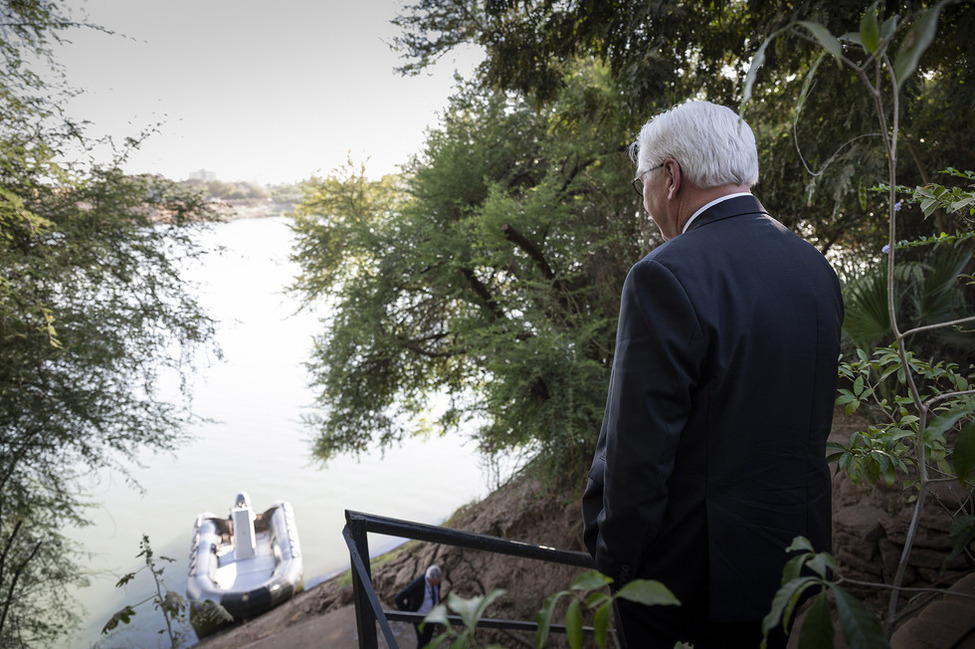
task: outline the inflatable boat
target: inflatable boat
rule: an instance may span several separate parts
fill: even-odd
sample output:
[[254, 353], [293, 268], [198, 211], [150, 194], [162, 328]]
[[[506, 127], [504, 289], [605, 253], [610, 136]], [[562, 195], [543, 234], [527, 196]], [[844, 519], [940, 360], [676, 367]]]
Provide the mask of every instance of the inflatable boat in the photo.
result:
[[194, 529], [188, 568], [187, 595], [190, 602], [190, 621], [198, 636], [202, 638], [229, 624], [253, 618], [289, 599], [303, 587], [302, 558], [292, 507], [288, 502], [278, 501], [262, 513], [254, 514], [248, 494], [239, 493], [227, 519], [208, 513], [198, 515]]

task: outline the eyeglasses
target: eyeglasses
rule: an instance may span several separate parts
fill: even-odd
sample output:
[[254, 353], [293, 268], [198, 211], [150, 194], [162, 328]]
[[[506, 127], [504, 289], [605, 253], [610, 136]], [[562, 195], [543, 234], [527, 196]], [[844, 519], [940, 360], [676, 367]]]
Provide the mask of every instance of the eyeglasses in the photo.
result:
[[646, 170], [633, 179], [632, 184], [636, 192], [641, 196], [643, 196], [643, 191], [644, 185], [643, 176], [650, 172], [658, 168], [663, 167], [665, 163], [663, 162], [656, 166]]

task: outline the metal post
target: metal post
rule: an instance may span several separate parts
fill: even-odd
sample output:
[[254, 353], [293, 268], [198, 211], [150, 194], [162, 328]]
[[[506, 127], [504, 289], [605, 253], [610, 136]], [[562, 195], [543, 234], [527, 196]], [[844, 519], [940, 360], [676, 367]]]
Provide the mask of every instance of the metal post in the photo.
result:
[[[376, 631], [376, 617], [368, 598], [366, 590], [354, 561], [352, 568], [353, 592], [355, 601], [356, 623], [360, 649], [378, 649], [378, 639]], [[355, 519], [346, 512], [347, 530], [361, 561], [366, 578], [371, 581], [367, 532], [365, 522], [361, 519]]]

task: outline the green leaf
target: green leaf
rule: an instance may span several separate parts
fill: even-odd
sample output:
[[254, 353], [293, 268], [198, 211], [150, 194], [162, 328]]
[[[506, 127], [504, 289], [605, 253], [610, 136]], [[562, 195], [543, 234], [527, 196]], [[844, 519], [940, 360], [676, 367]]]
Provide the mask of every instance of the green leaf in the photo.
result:
[[449, 622], [448, 618], [447, 609], [445, 604], [438, 604], [424, 617], [424, 621], [427, 622], [440, 624], [445, 626], [449, 626]]
[[625, 586], [617, 593], [617, 597], [646, 605], [680, 605], [679, 601], [668, 588], [657, 580], [633, 580]]
[[975, 423], [970, 422], [962, 428], [955, 442], [951, 458], [952, 464], [959, 480], [963, 482], [968, 481], [975, 478]]
[[174, 591], [167, 590], [160, 607], [167, 613], [174, 618], [184, 611], [189, 604], [183, 595]]
[[804, 564], [809, 555], [807, 552], [793, 557], [786, 563], [783, 569], [783, 574], [780, 586], [784, 585], [790, 581], [801, 576], [801, 572]]
[[881, 39], [888, 42], [893, 36], [896, 31], [900, 18], [897, 14], [887, 19], [883, 24], [881, 28]]
[[814, 549], [810, 541], [806, 538], [802, 536], [796, 536], [786, 550], [789, 553], [799, 551], [813, 552]]
[[585, 605], [591, 609], [601, 605], [606, 602], [612, 602], [612, 597], [605, 593], [596, 591], [598, 592], [592, 592], [587, 595], [585, 599]]
[[134, 579], [136, 573], [128, 573], [120, 578], [118, 582], [116, 583], [115, 588], [121, 587], [125, 585]]
[[863, 47], [863, 43], [859, 33], [855, 32], [850, 32], [844, 34], [839, 37], [839, 40], [844, 43], [851, 43]]
[[566, 634], [571, 649], [581, 649], [583, 640], [582, 619], [578, 600], [573, 599], [570, 603], [566, 612], [565, 622], [566, 626]]
[[819, 23], [808, 21], [798, 21], [798, 24], [806, 28], [826, 51], [831, 54], [838, 63], [842, 63], [842, 45], [840, 41], [830, 33], [826, 27]]
[[545, 600], [542, 607], [536, 615], [536, 620], [538, 627], [536, 634], [536, 648], [542, 649], [546, 646], [550, 630], [551, 622], [555, 607], [560, 599], [566, 595], [571, 595], [570, 591], [561, 591], [550, 596]]
[[830, 584], [832, 590], [841, 629], [845, 640], [851, 649], [889, 649], [889, 645], [879, 621], [861, 602], [839, 586]]
[[507, 592], [503, 589], [494, 589], [482, 598], [481, 597], [474, 615], [476, 615], [475, 622], [484, 616], [488, 607], [495, 601]]
[[753, 57], [746, 74], [743, 88], [741, 106], [740, 104], [739, 115], [743, 116], [744, 110], [751, 98], [758, 71], [765, 62], [765, 53], [770, 42], [780, 34], [781, 30], [777, 30], [766, 39], [760, 46]]
[[946, 569], [947, 564], [963, 553], [971, 542], [975, 539], [975, 516], [968, 515], [959, 517], [953, 521], [948, 537], [952, 544], [953, 549], [949, 556], [945, 559], [942, 565], [942, 571]]
[[817, 71], [820, 64], [825, 56], [825, 52], [816, 58], [809, 71], [805, 76], [799, 97], [796, 104], [794, 121], [798, 121], [798, 118], [802, 111], [810, 92], [813, 87]]
[[826, 595], [826, 591], [822, 591], [814, 600], [802, 625], [799, 636], [798, 649], [832, 649], [834, 633], [830, 612]]
[[593, 570], [584, 572], [578, 576], [571, 586], [572, 590], [597, 590], [613, 582], [613, 579], [597, 571]]
[[784, 629], [788, 620], [787, 610], [791, 610], [793, 603], [803, 591], [809, 587], [819, 584], [820, 580], [809, 576], [790, 580], [781, 586], [774, 596], [770, 610], [763, 620], [762, 624], [763, 636], [767, 638], [768, 632], [781, 623]]
[[910, 28], [899, 50], [894, 63], [894, 72], [898, 88], [903, 85], [904, 81], [915, 71], [920, 58], [930, 45], [934, 38], [940, 13], [947, 0], [942, 0], [935, 5], [926, 9], [921, 16]]
[[866, 9], [861, 19], [860, 24], [860, 34], [861, 40], [866, 50], [872, 54], [877, 51], [879, 44], [880, 37], [876, 2]]
[[211, 623], [219, 625], [225, 623], [233, 622], [233, 617], [227, 609], [219, 604], [210, 600], [204, 600], [201, 602], [197, 602], [197, 614], [199, 618], [209, 624]]
[[447, 603], [448, 607], [460, 616], [465, 626], [469, 628], [474, 628], [484, 611], [494, 600], [503, 595], [506, 591], [500, 589], [496, 589], [484, 596], [478, 596], [468, 599], [463, 598], [458, 596], [453, 593], [449, 593]]
[[612, 607], [611, 602], [607, 602], [596, 609], [593, 619], [593, 626], [595, 639], [598, 645], [601, 649], [605, 649], [611, 617]]
[[115, 629], [120, 623], [124, 624], [128, 624], [132, 618], [136, 613], [132, 607], [128, 605], [115, 613], [102, 629], [101, 633], [106, 634]]
[[837, 571], [838, 567], [832, 555], [826, 552], [814, 554], [807, 562], [806, 566], [824, 579], [828, 578], [830, 571]]

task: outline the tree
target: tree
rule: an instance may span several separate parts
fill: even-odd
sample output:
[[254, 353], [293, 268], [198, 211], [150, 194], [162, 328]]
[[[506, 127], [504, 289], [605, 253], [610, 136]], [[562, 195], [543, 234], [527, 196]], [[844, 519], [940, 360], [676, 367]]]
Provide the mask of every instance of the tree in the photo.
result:
[[[309, 297], [337, 293], [339, 306], [312, 364], [322, 395], [318, 453], [325, 458], [342, 449], [365, 450], [375, 429], [383, 444], [398, 440], [411, 425], [394, 414], [415, 415], [428, 393], [442, 389], [459, 399], [469, 389], [485, 397], [463, 411], [483, 417], [480, 441], [488, 451], [526, 444], [552, 456], [582, 457], [600, 419], [621, 281], [650, 239], [637, 229], [638, 200], [619, 191], [631, 168], [622, 151], [647, 115], [696, 95], [733, 105], [741, 101], [750, 59], [766, 35], [786, 25], [800, 9], [832, 26], [859, 19], [862, 2], [811, 2], [797, 9], [781, 2], [453, 2], [426, 0], [410, 6], [398, 20], [410, 73], [463, 41], [478, 43], [488, 52], [478, 78], [470, 81], [401, 187], [371, 183], [355, 173], [320, 181], [300, 209], [297, 227], [303, 241], [296, 257], [306, 270], [297, 287]], [[884, 177], [882, 145], [871, 122], [872, 106], [844, 75], [823, 63], [813, 43], [777, 44], [764, 52], [766, 58], [748, 116], [758, 135], [763, 168], [759, 194], [778, 217], [846, 266], [852, 279], [879, 257], [886, 232], [880, 195], [866, 191]], [[970, 7], [944, 11], [948, 46], [933, 47], [921, 62], [932, 61], [912, 83], [910, 107], [925, 106], [931, 93], [975, 87], [962, 73], [947, 73], [951, 61], [971, 56], [959, 36], [973, 16]], [[462, 409], [459, 403], [440, 420], [441, 431], [455, 424]], [[815, 92], [804, 86], [805, 73], [818, 70]], [[798, 102], [804, 119], [795, 127]]]
[[297, 260], [304, 269], [296, 287], [310, 299], [327, 295], [334, 308], [311, 365], [321, 391], [316, 452], [324, 458], [342, 450], [365, 451], [373, 441], [391, 444], [421, 427], [416, 419], [430, 395], [446, 391], [452, 402], [437, 422], [438, 431], [453, 429], [466, 418], [477, 420], [483, 450], [529, 449], [549, 460], [549, 469], [572, 467], [561, 475], [580, 475], [599, 423], [613, 348], [620, 287], [630, 262], [638, 258], [648, 242], [638, 198], [627, 181], [632, 172], [613, 108], [614, 97], [605, 67], [594, 62], [581, 65], [553, 104], [541, 111], [512, 94], [483, 93], [469, 86], [455, 96], [440, 128], [430, 133], [425, 150], [401, 181], [368, 182], [361, 170], [349, 169], [341, 176], [317, 180], [296, 210]]
[[[649, 116], [689, 98], [702, 97], [731, 106], [739, 105], [750, 61], [765, 38], [796, 20], [816, 21], [836, 34], [857, 24], [867, 3], [862, 0], [761, 0], [712, 2], [616, 0], [606, 2], [535, 0], [422, 0], [404, 9], [397, 22], [404, 32], [396, 39], [406, 58], [402, 71], [413, 74], [459, 43], [475, 43], [487, 52], [480, 79], [485, 88], [512, 90], [539, 103], [548, 103], [567, 79], [577, 57], [597, 57], [608, 65], [619, 90], [616, 99], [625, 126], [632, 131]], [[852, 257], [878, 260], [886, 232], [882, 196], [867, 191], [886, 175], [883, 147], [872, 118], [873, 107], [854, 81], [829, 62], [819, 65], [821, 51], [811, 42], [777, 40], [766, 52], [757, 92], [746, 115], [758, 138], [762, 179], [756, 191], [775, 215], [824, 251], [849, 250]], [[943, 167], [975, 168], [975, 136], [964, 121], [975, 103], [975, 68], [970, 34], [975, 22], [975, 4], [960, 1], [944, 8], [940, 37], [919, 61], [919, 71], [904, 88], [899, 176], [907, 185], [925, 184]], [[883, 2], [887, 15], [916, 15], [923, 2]], [[935, 225], [945, 232], [961, 226], [957, 219], [944, 214]], [[807, 88], [804, 81], [814, 74], [816, 84]], [[918, 237], [932, 232], [904, 232]]]
[[[127, 177], [114, 168], [91, 167], [84, 159], [86, 141], [83, 128], [66, 117], [61, 110], [64, 95], [48, 46], [74, 23], [48, 0], [21, 0], [0, 7], [0, 48], [6, 56], [0, 70], [0, 233], [0, 645], [7, 647], [48, 646], [71, 629], [77, 618], [65, 587], [84, 578], [76, 562], [77, 550], [63, 533], [68, 525], [85, 525], [88, 501], [80, 479], [106, 466], [123, 471], [141, 450], [169, 450], [179, 441], [189, 411], [160, 399], [156, 379], [165, 371], [187, 372], [194, 348], [211, 338], [211, 323], [190, 297], [176, 270], [179, 255], [196, 255], [187, 226], [207, 214], [202, 198], [179, 191], [175, 183], [153, 176]], [[31, 69], [34, 61], [53, 65], [53, 73]]]

